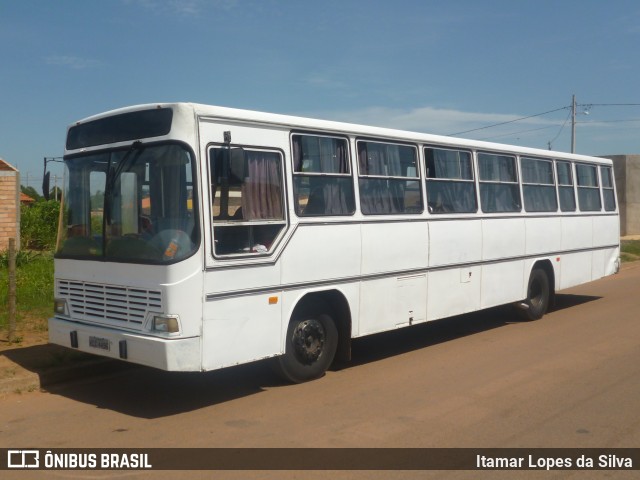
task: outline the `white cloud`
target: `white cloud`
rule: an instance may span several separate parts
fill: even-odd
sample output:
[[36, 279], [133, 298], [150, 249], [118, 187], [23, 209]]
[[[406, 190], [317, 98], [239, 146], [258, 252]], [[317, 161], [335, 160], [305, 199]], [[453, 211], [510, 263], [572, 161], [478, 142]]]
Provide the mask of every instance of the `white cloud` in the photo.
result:
[[211, 7], [224, 10], [230, 10], [236, 6], [238, 0], [145, 0], [123, 0], [127, 4], [137, 4], [156, 14], [163, 15], [179, 15], [187, 17], [197, 16], [203, 13], [203, 11]]
[[53, 55], [45, 58], [46, 64], [50, 65], [66, 67], [78, 70], [97, 67], [103, 64], [98, 60], [66, 55]]
[[316, 88], [342, 88], [346, 86], [343, 82], [336, 80], [329, 75], [324, 74], [320, 73], [314, 73], [307, 76], [305, 80], [311, 87]]

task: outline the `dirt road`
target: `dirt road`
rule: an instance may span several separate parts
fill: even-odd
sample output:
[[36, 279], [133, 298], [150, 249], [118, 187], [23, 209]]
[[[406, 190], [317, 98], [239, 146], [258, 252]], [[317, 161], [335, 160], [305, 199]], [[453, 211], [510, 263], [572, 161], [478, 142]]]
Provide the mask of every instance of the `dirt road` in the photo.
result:
[[[618, 275], [562, 292], [555, 309], [538, 322], [520, 322], [510, 308], [499, 308], [358, 340], [354, 343], [353, 362], [315, 382], [299, 385], [283, 385], [264, 362], [206, 374], [171, 374], [141, 367], [118, 375], [52, 388], [48, 391], [8, 396], [0, 401], [0, 446], [7, 448], [34, 447], [398, 447], [640, 447], [640, 264], [623, 269]], [[321, 473], [270, 472], [259, 478], [327, 478]], [[387, 472], [375, 478], [424, 478], [424, 474]], [[602, 478], [601, 473], [565, 472], [561, 477]], [[92, 472], [92, 478], [122, 478], [122, 473]], [[371, 478], [374, 472], [351, 472], [344, 478]], [[255, 478], [254, 474], [226, 472], [228, 478]], [[515, 478], [512, 472], [494, 472], [490, 477]], [[465, 472], [449, 472], [453, 476], [465, 476]]]

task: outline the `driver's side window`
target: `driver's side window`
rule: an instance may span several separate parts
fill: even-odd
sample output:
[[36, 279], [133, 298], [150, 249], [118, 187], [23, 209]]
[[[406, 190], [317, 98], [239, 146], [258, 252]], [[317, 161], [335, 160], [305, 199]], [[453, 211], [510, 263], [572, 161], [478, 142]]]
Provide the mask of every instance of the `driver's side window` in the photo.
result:
[[223, 147], [211, 147], [209, 151], [209, 162], [211, 181], [212, 214], [214, 245], [214, 252], [216, 256], [269, 254], [273, 249], [278, 238], [284, 230], [286, 225], [284, 203], [283, 162], [281, 153], [276, 151], [253, 150]]

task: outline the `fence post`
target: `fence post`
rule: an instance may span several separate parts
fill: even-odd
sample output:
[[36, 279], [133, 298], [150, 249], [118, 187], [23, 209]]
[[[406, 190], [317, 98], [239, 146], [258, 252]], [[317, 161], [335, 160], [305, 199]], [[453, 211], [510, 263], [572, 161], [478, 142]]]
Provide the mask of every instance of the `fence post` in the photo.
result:
[[9, 276], [8, 283], [8, 310], [9, 322], [8, 341], [11, 342], [15, 339], [16, 321], [16, 249], [15, 238], [9, 238], [8, 263]]

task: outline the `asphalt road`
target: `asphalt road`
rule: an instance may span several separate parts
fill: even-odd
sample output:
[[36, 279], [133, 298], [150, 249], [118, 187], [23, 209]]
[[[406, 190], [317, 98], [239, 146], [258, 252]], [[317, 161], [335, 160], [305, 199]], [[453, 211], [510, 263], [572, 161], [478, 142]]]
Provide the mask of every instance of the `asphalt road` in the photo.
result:
[[[98, 379], [91, 378], [39, 392], [10, 395], [0, 400], [0, 448], [152, 447], [640, 447], [640, 265], [626, 266], [618, 275], [563, 291], [554, 310], [537, 322], [520, 322], [511, 308], [503, 307], [357, 340], [353, 349], [353, 361], [343, 369], [331, 371], [322, 379], [302, 385], [283, 385], [265, 362], [204, 374], [174, 374], [141, 367]], [[493, 472], [484, 472], [486, 478], [634, 478], [633, 472]], [[331, 472], [331, 478], [440, 478], [478, 478], [478, 472]], [[288, 472], [192, 472], [188, 475], [206, 478], [328, 478], [327, 472]], [[140, 478], [140, 472], [41, 472], [61, 478]], [[11, 478], [30, 478], [13, 471]], [[175, 478], [178, 472], [169, 472], [165, 478]]]

